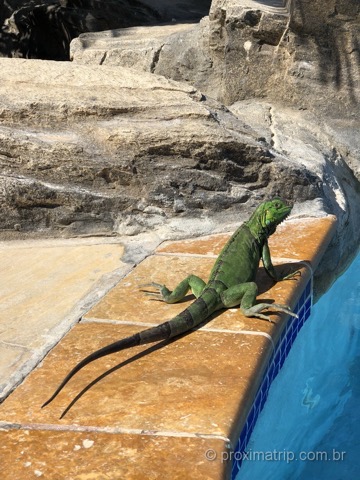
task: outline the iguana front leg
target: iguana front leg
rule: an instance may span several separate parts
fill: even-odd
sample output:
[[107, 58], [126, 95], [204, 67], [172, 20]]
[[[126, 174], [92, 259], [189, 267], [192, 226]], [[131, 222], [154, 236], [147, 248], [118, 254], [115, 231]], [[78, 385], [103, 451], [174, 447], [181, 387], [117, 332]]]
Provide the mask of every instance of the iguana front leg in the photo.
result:
[[280, 281], [292, 279], [295, 279], [296, 276], [301, 276], [301, 271], [297, 270], [287, 275], [283, 276], [279, 276], [276, 272], [271, 260], [271, 256], [269, 247], [267, 242], [265, 242], [263, 246], [261, 258], [266, 272], [271, 278], [277, 282]]
[[225, 308], [231, 308], [240, 305], [240, 309], [243, 314], [248, 317], [255, 317], [270, 321], [272, 321], [269, 316], [261, 313], [263, 310], [272, 308], [278, 311], [280, 311], [297, 318], [298, 316], [292, 312], [289, 306], [275, 303], [264, 303], [255, 304], [258, 290], [255, 282], [248, 282], [233, 286], [221, 293], [220, 297]]
[[160, 300], [170, 304], [179, 302], [184, 298], [190, 289], [196, 298], [200, 296], [206, 284], [201, 278], [194, 275], [190, 275], [187, 277], [177, 285], [173, 291], [171, 291], [164, 285], [152, 282], [148, 284], [142, 285], [141, 287], [151, 286], [159, 290], [156, 292], [143, 292], [147, 295], [155, 297], [158, 300]]

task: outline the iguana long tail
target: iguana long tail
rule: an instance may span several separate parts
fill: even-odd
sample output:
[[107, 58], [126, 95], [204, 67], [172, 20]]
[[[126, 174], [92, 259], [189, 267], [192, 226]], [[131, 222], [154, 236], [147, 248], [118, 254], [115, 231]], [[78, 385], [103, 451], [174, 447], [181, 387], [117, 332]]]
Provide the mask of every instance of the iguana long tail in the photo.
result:
[[92, 353], [79, 362], [68, 374], [60, 384], [53, 394], [42, 406], [42, 408], [49, 404], [60, 392], [73, 376], [88, 364], [104, 356], [124, 350], [129, 348], [172, 338], [188, 331], [198, 325], [208, 317], [213, 312], [209, 310], [206, 302], [199, 296], [190, 306], [173, 318], [157, 326], [146, 329], [133, 335], [120, 340], [106, 346]]

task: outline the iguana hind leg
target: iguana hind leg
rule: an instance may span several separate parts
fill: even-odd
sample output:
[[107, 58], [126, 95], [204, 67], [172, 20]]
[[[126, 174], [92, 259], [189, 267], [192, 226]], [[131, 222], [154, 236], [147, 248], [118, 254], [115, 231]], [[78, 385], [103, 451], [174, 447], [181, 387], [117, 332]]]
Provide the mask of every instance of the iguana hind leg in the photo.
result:
[[246, 314], [245, 312], [254, 306], [256, 301], [256, 297], [258, 292], [257, 286], [255, 282], [248, 282], [235, 285], [222, 292], [220, 296], [223, 304], [227, 308], [231, 308], [239, 305], [244, 314]]
[[146, 295], [153, 296], [155, 299], [163, 301], [167, 303], [176, 303], [182, 300], [186, 295], [190, 289], [196, 298], [200, 296], [206, 284], [202, 279], [194, 275], [190, 275], [187, 277], [177, 285], [173, 291], [171, 291], [164, 285], [152, 282], [148, 284], [143, 285], [140, 287], [145, 287], [150, 286], [158, 289], [158, 292], [144, 292]]
[[224, 307], [229, 308], [240, 305], [240, 309], [243, 314], [248, 317], [255, 317], [270, 321], [272, 321], [269, 316], [261, 313], [264, 310], [274, 308], [274, 309], [288, 314], [297, 318], [297, 315], [292, 312], [289, 306], [275, 303], [264, 303], [255, 304], [258, 291], [257, 286], [255, 282], [246, 282], [248, 283], [239, 284], [229, 288], [221, 294], [221, 299]]

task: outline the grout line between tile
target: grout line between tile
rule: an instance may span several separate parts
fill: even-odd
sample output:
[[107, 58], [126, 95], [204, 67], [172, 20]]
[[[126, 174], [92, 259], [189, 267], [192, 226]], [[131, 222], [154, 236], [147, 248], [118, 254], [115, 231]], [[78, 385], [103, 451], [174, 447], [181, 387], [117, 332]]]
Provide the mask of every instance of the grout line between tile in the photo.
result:
[[[174, 256], [195, 257], [203, 257], [216, 258], [220, 255], [220, 251], [219, 254], [209, 253], [191, 253], [172, 251], [174, 252], [160, 252], [154, 251], [153, 255], [162, 256]], [[298, 262], [302, 262], [302, 260], [296, 259], [298, 258], [288, 257], [281, 257], [271, 256], [272, 260], [285, 261]]]
[[40, 239], [12, 240], [0, 240], [0, 250], [4, 250], [16, 248], [17, 249], [27, 249], [50, 248], [48, 249], [63, 247], [70, 248], [80, 246], [91, 246], [114, 245], [124, 246], [124, 240], [117, 237], [99, 237], [92, 236], [88, 237], [58, 238]]
[[[220, 254], [197, 254], [178, 252], [158, 252], [154, 251], [152, 255], [158, 256], [181, 257], [187, 257], [194, 258], [192, 257], [203, 258], [210, 258], [217, 259]], [[313, 273], [310, 262], [305, 260], [301, 260], [296, 258], [271, 256], [272, 260], [274, 264], [281, 263], [279, 262], [301, 263], [308, 267], [311, 271]]]
[[218, 333], [222, 333], [241, 334], [246, 335], [263, 336], [269, 340], [272, 346], [273, 350], [275, 350], [275, 345], [271, 335], [265, 332], [257, 331], [242, 330], [236, 331], [238, 330], [223, 329], [211, 328], [207, 328], [202, 330], [202, 331]]
[[[97, 323], [106, 324], [138, 326], [148, 327], [152, 327], [155, 325], [152, 323], [144, 322], [128, 321], [109, 319], [93, 318], [85, 318], [81, 320], [81, 323]], [[206, 327], [206, 328], [201, 327], [197, 331], [203, 331], [207, 332], [209, 331], [219, 333], [247, 334], [252, 335], [260, 335], [265, 336], [272, 341], [272, 337], [268, 333], [259, 331], [237, 330]]]
[[30, 352], [33, 350], [29, 347], [26, 347], [26, 346], [10, 342], [4, 341], [0, 341], [0, 346], [11, 349], [21, 350], [25, 352]]
[[216, 259], [218, 256], [218, 254], [198, 254], [194, 253], [174, 252], [156, 252], [156, 250], [153, 254], [157, 256], [172, 256], [191, 257], [199, 257], [212, 258]]
[[218, 434], [195, 433], [187, 432], [166, 431], [123, 428], [101, 427], [89, 426], [67, 425], [41, 424], [27, 424], [25, 423], [19, 424], [0, 421], [0, 431], [22, 430], [72, 432], [96, 433], [117, 434], [140, 435], [158, 436], [180, 438], [196, 438], [217, 439], [228, 443], [232, 443], [228, 437]]
[[100, 318], [86, 317], [87, 318], [82, 318], [80, 323], [84, 324], [87, 323], [94, 323], [107, 324], [120, 325], [124, 325], [148, 327], [153, 327], [157, 325], [153, 323], [144, 322], [130, 321], [123, 320], [109, 319]]

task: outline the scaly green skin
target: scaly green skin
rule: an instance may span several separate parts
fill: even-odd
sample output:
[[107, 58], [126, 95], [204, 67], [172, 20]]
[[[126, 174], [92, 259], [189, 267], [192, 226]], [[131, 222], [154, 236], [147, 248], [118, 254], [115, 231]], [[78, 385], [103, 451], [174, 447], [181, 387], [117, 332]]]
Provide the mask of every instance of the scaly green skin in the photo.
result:
[[200, 324], [220, 309], [229, 308], [240, 305], [241, 312], [248, 317], [256, 317], [271, 321], [270, 317], [262, 313], [263, 310], [271, 308], [296, 317], [287, 305], [263, 303], [256, 304], [257, 288], [255, 279], [261, 258], [265, 269], [273, 280], [278, 281], [292, 278], [299, 274], [299, 270], [284, 277], [278, 277], [272, 264], [267, 240], [270, 235], [274, 233], [277, 226], [289, 215], [291, 208], [286, 205], [278, 198], [264, 203], [257, 208], [248, 221], [241, 225], [229, 240], [222, 250], [214, 265], [207, 283], [195, 275], [190, 275], [179, 284], [172, 292], [163, 285], [153, 283], [143, 286], [154, 286], [159, 292], [145, 292], [167, 303], [175, 303], [183, 299], [190, 289], [197, 299], [182, 312], [170, 320], [151, 328], [146, 329], [138, 333], [97, 350], [85, 358], [71, 370], [48, 401], [44, 403], [43, 407], [51, 402], [74, 375], [87, 364], [106, 355], [136, 346], [168, 339], [175, 337], [192, 329]]

